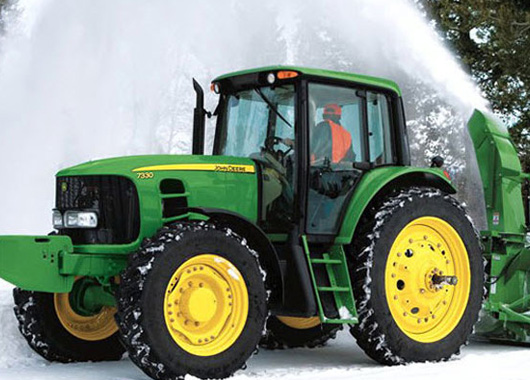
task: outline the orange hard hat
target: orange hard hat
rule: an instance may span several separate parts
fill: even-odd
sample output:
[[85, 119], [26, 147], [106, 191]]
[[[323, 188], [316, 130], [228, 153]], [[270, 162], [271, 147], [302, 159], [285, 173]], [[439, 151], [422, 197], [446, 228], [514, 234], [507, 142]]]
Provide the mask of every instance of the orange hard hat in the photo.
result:
[[341, 107], [337, 104], [329, 104], [325, 105], [323, 113], [325, 115], [333, 115], [340, 116], [342, 115], [342, 111]]

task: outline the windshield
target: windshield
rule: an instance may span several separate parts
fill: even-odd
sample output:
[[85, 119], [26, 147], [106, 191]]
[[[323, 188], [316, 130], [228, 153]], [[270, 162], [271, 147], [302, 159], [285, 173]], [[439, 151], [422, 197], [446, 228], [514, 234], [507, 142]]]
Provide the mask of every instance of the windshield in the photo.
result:
[[260, 212], [261, 217], [260, 224], [265, 231], [281, 233], [289, 231], [293, 220], [294, 201], [294, 181], [296, 168], [294, 157], [296, 148], [295, 133], [295, 85], [284, 85], [286, 86], [264, 87], [251, 89], [224, 96], [221, 102], [221, 119], [218, 125], [216, 154], [222, 155], [251, 158], [260, 165], [262, 193], [261, 199]]
[[[217, 154], [241, 157], [249, 157], [254, 154], [260, 154], [267, 146], [267, 142], [272, 143], [273, 137], [294, 139], [295, 109], [295, 91], [293, 85], [273, 87], [265, 87], [258, 89], [250, 89], [226, 96], [223, 103], [224, 107], [222, 120], [221, 120]], [[279, 143], [274, 145], [274, 150], [286, 151], [289, 146]]]

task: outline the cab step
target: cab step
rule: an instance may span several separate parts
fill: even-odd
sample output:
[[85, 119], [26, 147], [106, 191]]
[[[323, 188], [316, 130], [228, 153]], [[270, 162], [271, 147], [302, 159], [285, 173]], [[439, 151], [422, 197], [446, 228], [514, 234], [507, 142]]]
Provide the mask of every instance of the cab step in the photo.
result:
[[[354, 324], [358, 322], [357, 314], [345, 252], [342, 245], [336, 245], [332, 246], [329, 253], [323, 253], [321, 258], [312, 258], [306, 236], [302, 235], [303, 248], [307, 258], [311, 277], [315, 292], [319, 314], [322, 323], [347, 324]], [[336, 307], [339, 313], [339, 318], [328, 318], [325, 313], [321, 300], [321, 293], [329, 293], [333, 293]], [[322, 286], [318, 284], [315, 274], [315, 265], [325, 265], [327, 275], [329, 282], [329, 286]]]

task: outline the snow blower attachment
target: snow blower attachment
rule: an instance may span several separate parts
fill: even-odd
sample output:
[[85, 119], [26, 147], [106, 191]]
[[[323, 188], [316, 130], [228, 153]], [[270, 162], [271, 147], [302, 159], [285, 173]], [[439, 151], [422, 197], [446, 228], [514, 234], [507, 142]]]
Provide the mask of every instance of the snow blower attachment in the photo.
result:
[[470, 134], [474, 144], [483, 185], [488, 225], [488, 229], [481, 234], [484, 247], [484, 256], [487, 261], [486, 271], [488, 296], [484, 304], [481, 319], [476, 328], [476, 335], [493, 340], [530, 343], [530, 289], [528, 284], [530, 267], [530, 249], [527, 239], [528, 214], [525, 216], [522, 193], [522, 185], [528, 183], [529, 175], [522, 172], [516, 150], [505, 127], [497, 119], [476, 110], [468, 124]]
[[[375, 360], [384, 364], [445, 360], [458, 352], [473, 330], [482, 307], [483, 318], [475, 330], [483, 338], [525, 342], [530, 321], [527, 273], [530, 263], [520, 184], [529, 177], [521, 172], [515, 149], [500, 124], [477, 111], [469, 123], [480, 166], [490, 228], [478, 236], [461, 204], [452, 195], [457, 192], [442, 167], [444, 159], [436, 157], [431, 168], [411, 167], [400, 88], [392, 81], [352, 74], [295, 67], [278, 66], [232, 73], [215, 79], [211, 88], [220, 98], [213, 116], [217, 119], [212, 155], [202, 155], [205, 148], [203, 90], [194, 80], [197, 102], [194, 112], [193, 155], [161, 155], [126, 157], [96, 161], [65, 169], [57, 173], [56, 204], [53, 215], [55, 233], [45, 236], [0, 236], [0, 276], [14, 284], [15, 311], [21, 332], [35, 351], [52, 362], [118, 360], [126, 350], [134, 364], [154, 379], [175, 379], [189, 374], [201, 378], [225, 378], [242, 368], [257, 348], [316, 347], [324, 345], [346, 324], [362, 349]], [[484, 258], [488, 281], [484, 284]], [[483, 305], [484, 286], [489, 290]]]

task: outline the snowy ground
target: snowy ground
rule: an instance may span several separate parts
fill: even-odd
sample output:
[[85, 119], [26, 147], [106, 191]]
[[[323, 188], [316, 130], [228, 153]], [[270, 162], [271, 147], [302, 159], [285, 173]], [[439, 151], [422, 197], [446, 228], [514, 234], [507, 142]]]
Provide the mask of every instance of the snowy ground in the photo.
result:
[[[430, 364], [418, 364], [396, 367], [384, 367], [370, 361], [356, 345], [353, 338], [347, 332], [343, 333], [327, 347], [315, 350], [303, 349], [270, 352], [262, 351], [255, 357], [250, 360], [247, 370], [238, 372], [234, 379], [301, 379], [305, 380], [322, 379], [367, 379], [371, 380], [386, 379], [396, 380], [403, 379], [453, 380], [460, 379], [472, 380], [501, 379], [506, 380], [529, 379], [527, 368], [530, 357], [530, 348], [513, 347], [474, 343], [467, 347], [459, 358], [446, 363]], [[0, 286], [0, 379], [38, 380], [149, 380], [128, 359], [115, 363], [63, 364], [50, 364], [39, 357], [28, 348], [18, 332], [12, 310], [11, 291], [4, 286]]]

